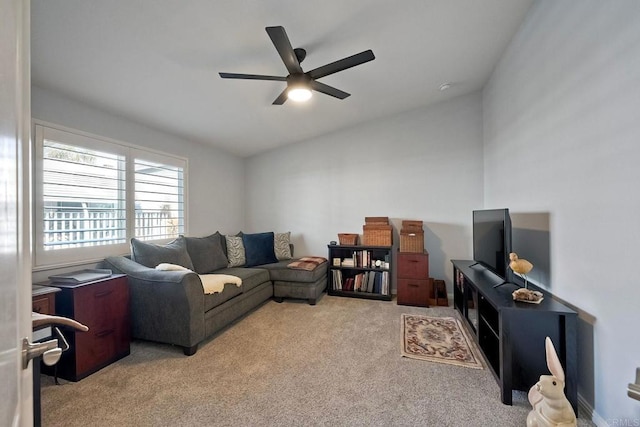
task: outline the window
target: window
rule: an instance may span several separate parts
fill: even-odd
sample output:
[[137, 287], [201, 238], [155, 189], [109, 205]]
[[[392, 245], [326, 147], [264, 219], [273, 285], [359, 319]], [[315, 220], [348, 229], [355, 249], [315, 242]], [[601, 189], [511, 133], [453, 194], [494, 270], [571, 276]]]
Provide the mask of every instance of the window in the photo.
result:
[[124, 157], [116, 155], [64, 144], [46, 139], [43, 143], [43, 188], [44, 220], [43, 241], [45, 250], [49, 250], [93, 246], [126, 242], [125, 188], [124, 175], [125, 168]]
[[183, 198], [184, 189], [183, 182], [183, 168], [136, 158], [134, 162], [135, 168], [135, 237], [146, 240], [171, 238], [184, 233]]
[[130, 237], [156, 241], [168, 240], [185, 233], [185, 178], [186, 160], [74, 131], [63, 130], [36, 123], [35, 201], [35, 267], [86, 262], [129, 251]]

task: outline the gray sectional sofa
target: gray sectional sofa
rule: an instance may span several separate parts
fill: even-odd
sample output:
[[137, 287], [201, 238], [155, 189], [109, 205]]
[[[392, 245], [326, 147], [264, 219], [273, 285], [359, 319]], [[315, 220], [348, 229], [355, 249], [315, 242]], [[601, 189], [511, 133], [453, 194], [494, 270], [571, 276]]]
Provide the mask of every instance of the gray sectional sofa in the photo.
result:
[[[280, 251], [272, 233], [241, 234], [237, 236], [224, 236], [216, 233], [203, 238], [181, 237], [165, 246], [155, 245], [132, 239], [131, 256], [119, 256], [106, 258], [103, 265], [117, 273], [127, 274], [130, 289], [132, 333], [133, 338], [182, 346], [185, 355], [194, 355], [200, 343], [272, 297], [280, 303], [285, 298], [306, 299], [312, 306], [325, 290], [327, 277], [327, 262], [322, 263], [312, 270], [294, 269], [288, 267], [292, 262], [292, 247], [286, 239], [280, 242]], [[200, 275], [209, 273], [230, 275], [242, 278], [242, 284], [225, 283], [221, 292], [205, 293]], [[160, 270], [155, 268], [161, 264], [165, 268], [173, 268], [165, 266], [179, 266], [180, 270]], [[239, 247], [245, 251], [245, 259], [237, 259]], [[268, 250], [269, 241], [274, 249], [273, 254]], [[239, 244], [238, 236], [246, 245]]]

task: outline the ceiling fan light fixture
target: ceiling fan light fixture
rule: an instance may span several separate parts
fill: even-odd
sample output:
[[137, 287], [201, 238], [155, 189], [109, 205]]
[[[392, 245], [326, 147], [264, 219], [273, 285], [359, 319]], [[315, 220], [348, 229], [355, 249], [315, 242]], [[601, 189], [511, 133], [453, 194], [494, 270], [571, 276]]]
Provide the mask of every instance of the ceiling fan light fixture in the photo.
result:
[[297, 102], [305, 102], [309, 100], [312, 96], [312, 91], [308, 88], [304, 86], [300, 85], [301, 86], [295, 86], [288, 89], [287, 94], [288, 99]]

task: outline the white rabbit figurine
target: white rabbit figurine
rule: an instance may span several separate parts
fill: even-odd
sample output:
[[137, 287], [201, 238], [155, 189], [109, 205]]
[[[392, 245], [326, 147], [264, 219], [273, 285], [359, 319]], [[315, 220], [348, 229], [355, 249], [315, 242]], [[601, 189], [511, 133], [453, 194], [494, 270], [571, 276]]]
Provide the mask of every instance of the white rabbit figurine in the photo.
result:
[[541, 375], [539, 382], [532, 386], [528, 394], [528, 398], [533, 408], [529, 413], [527, 419], [527, 427], [577, 426], [577, 422], [575, 413], [564, 393], [565, 377], [563, 369], [552, 342], [550, 338], [546, 336], [545, 343], [547, 365], [552, 375]]

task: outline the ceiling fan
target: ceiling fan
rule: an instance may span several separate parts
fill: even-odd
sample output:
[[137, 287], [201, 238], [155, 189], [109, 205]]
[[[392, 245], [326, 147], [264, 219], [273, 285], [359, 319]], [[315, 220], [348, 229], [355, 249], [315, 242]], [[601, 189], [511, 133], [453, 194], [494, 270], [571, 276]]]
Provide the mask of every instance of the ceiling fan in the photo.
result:
[[300, 63], [306, 58], [306, 51], [301, 48], [293, 49], [284, 28], [280, 26], [266, 27], [267, 32], [286, 67], [289, 75], [285, 77], [280, 76], [228, 73], [223, 72], [219, 73], [222, 78], [258, 80], [265, 80], [286, 81], [287, 86], [281, 94], [274, 100], [273, 105], [281, 105], [288, 99], [303, 101], [310, 99], [312, 89], [342, 100], [351, 95], [334, 87], [316, 81], [318, 79], [370, 61], [376, 58], [370, 49], [303, 73]]

